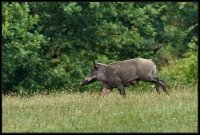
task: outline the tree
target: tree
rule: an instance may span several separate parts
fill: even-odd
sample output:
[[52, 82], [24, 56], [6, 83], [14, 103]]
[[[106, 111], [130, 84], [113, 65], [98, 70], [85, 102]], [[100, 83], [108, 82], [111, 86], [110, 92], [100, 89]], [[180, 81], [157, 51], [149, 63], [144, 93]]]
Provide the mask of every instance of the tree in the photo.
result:
[[[92, 65], [93, 60], [104, 63], [109, 63], [115, 61], [138, 57], [148, 58], [152, 58], [155, 51], [155, 62], [161, 67], [171, 56], [184, 57], [188, 50], [192, 47], [195, 52], [197, 49], [197, 32], [198, 28], [197, 13], [197, 3], [191, 2], [20, 2], [12, 2], [8, 3], [4, 2], [3, 5], [3, 89], [38, 89], [42, 90], [47, 89], [59, 89], [64, 88], [68, 89], [79, 90], [79, 83], [90, 69]], [[163, 47], [158, 51], [156, 50], [160, 47]]]
[[38, 88], [40, 82], [36, 78], [40, 71], [43, 70], [44, 62], [41, 57], [42, 57], [41, 50], [41, 44], [45, 42], [44, 36], [38, 32], [35, 28], [39, 20], [39, 16], [37, 14], [33, 15], [29, 15], [29, 5], [26, 3], [20, 3], [14, 2], [10, 3], [4, 2], [3, 5], [3, 23], [2, 32], [3, 36], [2, 37], [3, 47], [2, 62], [3, 60], [2, 68], [3, 74], [2, 78], [3, 84], [3, 90], [17, 89], [17, 87], [32, 88]]

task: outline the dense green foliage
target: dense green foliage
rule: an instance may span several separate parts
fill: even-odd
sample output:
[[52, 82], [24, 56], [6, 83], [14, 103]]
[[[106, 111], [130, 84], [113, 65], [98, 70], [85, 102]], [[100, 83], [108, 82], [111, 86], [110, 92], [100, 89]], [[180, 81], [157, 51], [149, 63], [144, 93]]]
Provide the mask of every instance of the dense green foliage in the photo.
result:
[[[186, 55], [190, 55], [180, 60], [170, 60], [170, 66], [164, 67], [161, 72], [160, 74], [165, 77], [164, 81], [168, 82], [168, 84], [175, 82], [184, 85], [192, 85], [197, 84], [197, 54], [188, 54]], [[169, 71], [170, 69], [170, 73]]]
[[[90, 70], [93, 60], [104, 63], [109, 63], [114, 61], [138, 57], [149, 58], [153, 58], [153, 48], [162, 43], [166, 45], [154, 56], [159, 69], [160, 69], [169, 63], [169, 67], [165, 67], [162, 76], [169, 81], [183, 81], [186, 83], [197, 83], [197, 62], [196, 57], [198, 48], [197, 47], [198, 37], [197, 39], [198, 27], [198, 10], [197, 3], [193, 2], [100, 2], [10, 2], [2, 2], [2, 37], [3, 47], [2, 68], [3, 72], [2, 81], [4, 92], [13, 91], [20, 92], [24, 90], [29, 91], [36, 91], [56, 89], [85, 90], [89, 87], [79, 89], [79, 83]], [[187, 57], [177, 63], [177, 68], [174, 68], [172, 73], [170, 62], [171, 58], [181, 59]], [[185, 69], [180, 73], [179, 79], [175, 76], [180, 69]], [[92, 85], [90, 87], [100, 87], [97, 85]]]

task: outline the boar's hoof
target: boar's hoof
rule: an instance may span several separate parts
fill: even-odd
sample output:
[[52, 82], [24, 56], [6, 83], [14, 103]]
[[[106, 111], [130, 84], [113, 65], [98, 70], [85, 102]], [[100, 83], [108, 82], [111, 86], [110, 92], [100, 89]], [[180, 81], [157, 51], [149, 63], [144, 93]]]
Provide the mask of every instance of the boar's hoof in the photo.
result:
[[103, 95], [108, 95], [110, 92], [110, 90], [106, 88], [103, 88], [103, 89], [100, 95], [105, 96]]

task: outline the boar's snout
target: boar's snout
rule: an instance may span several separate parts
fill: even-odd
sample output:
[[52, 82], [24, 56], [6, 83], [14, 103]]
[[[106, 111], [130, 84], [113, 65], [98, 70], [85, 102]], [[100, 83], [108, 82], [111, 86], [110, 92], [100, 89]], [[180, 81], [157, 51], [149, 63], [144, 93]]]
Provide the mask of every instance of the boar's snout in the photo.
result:
[[87, 85], [89, 82], [89, 80], [87, 79], [85, 80], [81, 83], [79, 84], [82, 86]]
[[95, 77], [88, 77], [81, 83], [79, 84], [82, 86], [87, 85], [97, 80]]

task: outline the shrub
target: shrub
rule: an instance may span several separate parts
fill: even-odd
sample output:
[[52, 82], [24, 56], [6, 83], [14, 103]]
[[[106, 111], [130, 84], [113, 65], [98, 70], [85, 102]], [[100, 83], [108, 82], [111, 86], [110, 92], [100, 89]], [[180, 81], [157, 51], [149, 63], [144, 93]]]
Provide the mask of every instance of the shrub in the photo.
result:
[[169, 62], [169, 66], [166, 66], [162, 68], [160, 72], [160, 76], [162, 76], [166, 82], [171, 83], [177, 82], [184, 85], [193, 85], [197, 84], [197, 53], [195, 52], [190, 52], [185, 55], [185, 58], [179, 59], [170, 60]]

